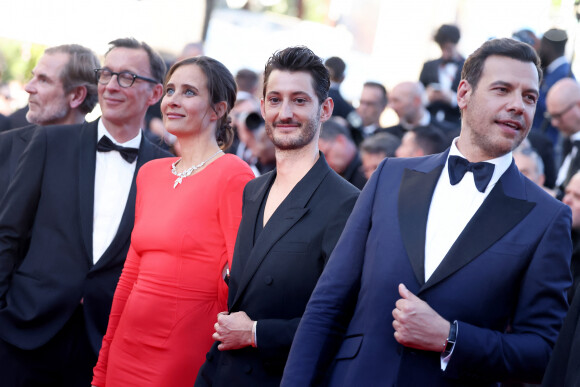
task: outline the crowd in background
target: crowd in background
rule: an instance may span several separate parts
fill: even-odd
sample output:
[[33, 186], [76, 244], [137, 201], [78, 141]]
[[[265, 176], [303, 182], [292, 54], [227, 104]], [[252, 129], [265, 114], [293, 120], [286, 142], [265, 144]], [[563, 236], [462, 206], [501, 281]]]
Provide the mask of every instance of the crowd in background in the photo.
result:
[[[25, 201], [41, 201], [59, 194], [41, 183], [19, 198], [17, 185], [26, 179], [27, 168], [39, 168], [35, 175], [47, 174], [58, 188], [67, 182], [57, 172], [66, 173], [57, 157], [69, 151], [52, 144], [66, 138], [70, 148], [84, 146], [82, 135], [88, 124], [100, 136], [109, 133], [112, 141], [90, 145], [100, 152], [119, 151], [124, 160], [136, 157], [139, 141], [157, 145], [146, 155], [139, 153], [138, 168], [148, 159], [171, 157], [168, 161], [153, 161], [137, 182], [137, 219], [148, 218], [150, 228], [161, 213], [172, 213], [158, 201], [181, 187], [187, 177], [215, 167], [214, 178], [200, 184], [192, 195], [210, 195], [212, 200], [198, 202], [193, 210], [183, 198], [169, 204], [180, 206], [180, 214], [171, 219], [172, 233], [159, 235], [136, 223], [138, 243], [128, 240], [134, 213], [125, 209], [126, 199], [136, 200], [130, 184], [135, 168], [126, 170], [125, 162], [96, 159], [97, 165], [107, 165], [107, 172], [89, 172], [86, 177], [95, 183], [94, 191], [82, 192], [95, 214], [94, 231], [78, 230], [77, 240], [96, 238], [70, 254], [91, 250], [90, 270], [80, 269], [75, 284], [61, 289], [45, 301], [46, 315], [67, 309], [71, 321], [50, 322], [52, 333], [40, 333], [39, 327], [11, 327], [0, 335], [15, 348], [0, 348], [0, 352], [17, 359], [20, 351], [52, 343], [52, 336], [77, 337], [80, 322], [91, 306], [88, 295], [81, 296], [81, 305], [75, 305], [76, 287], [91, 287], [90, 277], [102, 275], [111, 261], [112, 283], [94, 292], [106, 293], [110, 302], [129, 248], [129, 257], [113, 305], [114, 323], [110, 323], [92, 384], [105, 385], [107, 372], [122, 374], [123, 370], [106, 371], [109, 346], [114, 360], [129, 366], [133, 360], [120, 354], [114, 333], [131, 336], [131, 329], [120, 318], [140, 270], [156, 270], [152, 267], [139, 268], [142, 250], [150, 251], [153, 240], [164, 246], [164, 254], [182, 254], [184, 248], [199, 248], [181, 227], [205, 211], [209, 219], [225, 205], [234, 220], [240, 221], [241, 201], [222, 197], [227, 190], [239, 196], [246, 182], [280, 168], [276, 155], [282, 146], [273, 141], [264, 112], [265, 76], [244, 68], [231, 77], [221, 63], [196, 59], [204, 58], [202, 43], [189, 44], [166, 76], [166, 66], [149, 47], [121, 40], [114, 41], [102, 67], [92, 51], [75, 44], [46, 49], [24, 90], [29, 94], [29, 105], [6, 116], [0, 114], [0, 204], [0, 220], [15, 218], [17, 210], [25, 214], [12, 224], [0, 224], [6, 239], [23, 239], [18, 246], [0, 246], [0, 254], [40, 256], [46, 240], [36, 243], [43, 231], [43, 216], [57, 218], [66, 212], [66, 205], [77, 205], [84, 200], [68, 193], [47, 208], [26, 205]], [[425, 62], [417, 79], [409, 79], [389, 89], [370, 79], [362, 85], [358, 101], [346, 101], [339, 90], [349, 64], [336, 56], [323, 59], [330, 77], [329, 95], [334, 103], [330, 118], [322, 120], [317, 146], [329, 167], [361, 191], [384, 158], [411, 158], [443, 153], [460, 134], [462, 116], [456, 99], [465, 59], [457, 49], [461, 31], [454, 25], [442, 25], [433, 38], [441, 49], [441, 57]], [[521, 173], [572, 209], [572, 285], [568, 291], [568, 302], [573, 302], [580, 276], [580, 87], [564, 54], [568, 36], [562, 29], [549, 29], [539, 37], [529, 30], [515, 31], [512, 38], [532, 46], [540, 58], [543, 72], [532, 128], [526, 140], [512, 152]], [[216, 224], [190, 226], [192, 235], [201, 236], [210, 246], [207, 255], [219, 250], [218, 280], [228, 279], [237, 228], [216, 217]], [[186, 108], [204, 117], [197, 123], [205, 130], [194, 135], [171, 120], [171, 114], [180, 115], [181, 102], [172, 102], [173, 93], [179, 93], [186, 75], [203, 84], [210, 103]], [[73, 377], [63, 385], [75, 385], [85, 378], [87, 363], [92, 371], [107, 325], [109, 304], [105, 302], [94, 313], [100, 315], [88, 330], [92, 332], [69, 361], [80, 369], [77, 381]], [[129, 183], [110, 196], [98, 189], [99, 184], [109, 187], [115, 184], [109, 177], [121, 164]], [[15, 258], [8, 266], [16, 273], [0, 276], [0, 306], [15, 301], [4, 299], [13, 277], [18, 277], [20, 260]], [[144, 180], [155, 186], [163, 175], [151, 165], [173, 170], [167, 192], [148, 192]], [[106, 88], [115, 87], [126, 91], [150, 83], [157, 88], [133, 93], [124, 101], [117, 101]], [[208, 285], [220, 300], [209, 308], [211, 316], [226, 309], [225, 281], [217, 287]], [[85, 122], [85, 117], [99, 102], [104, 115], [98, 124]], [[395, 125], [383, 127], [381, 118], [387, 109], [393, 109], [400, 121]], [[66, 216], [51, 225], [60, 239], [66, 232]], [[83, 163], [82, 149], [64, 158], [62, 163]], [[122, 51], [146, 50], [142, 58], [117, 57]], [[260, 333], [254, 324], [248, 347], [259, 346]], [[61, 368], [50, 355], [38, 355], [48, 368]], [[179, 233], [183, 247], [162, 244]], [[132, 133], [144, 129], [136, 144], [130, 144], [128, 122]], [[230, 181], [220, 174], [237, 169], [238, 180]], [[356, 194], [337, 184], [348, 198], [351, 209]], [[48, 269], [66, 271], [67, 259]], [[89, 348], [97, 353], [87, 357], [75, 355]], [[144, 214], [143, 203], [147, 203], [158, 212]], [[223, 227], [224, 235], [218, 238], [210, 230]], [[66, 339], [54, 345], [63, 353]], [[196, 358], [195, 372], [206, 359]], [[58, 244], [78, 243], [64, 237]], [[61, 127], [73, 125], [78, 135]], [[134, 155], [125, 155], [125, 147], [132, 147]], [[212, 344], [206, 331], [207, 344], [203, 356]], [[151, 283], [171, 279], [150, 277]], [[196, 266], [189, 275], [203, 274]], [[28, 297], [26, 291], [9, 297]], [[258, 216], [268, 215], [266, 204]], [[213, 197], [219, 197], [219, 205], [214, 208]], [[226, 179], [230, 188], [219, 187]], [[239, 165], [231, 155], [246, 162]], [[163, 336], [155, 339], [165, 345]], [[254, 241], [260, 240], [257, 228]], [[193, 166], [189, 170], [179, 163]], [[180, 312], [167, 309], [167, 314]], [[53, 282], [63, 281], [55, 276]]]

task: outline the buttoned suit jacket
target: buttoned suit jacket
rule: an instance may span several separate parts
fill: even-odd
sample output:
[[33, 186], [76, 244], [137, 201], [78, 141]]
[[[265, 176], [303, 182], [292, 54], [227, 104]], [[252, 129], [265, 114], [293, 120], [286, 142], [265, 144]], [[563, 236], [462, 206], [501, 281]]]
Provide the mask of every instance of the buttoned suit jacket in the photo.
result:
[[[354, 385], [423, 386], [492, 385], [501, 380], [514, 379], [538, 383], [541, 379], [567, 308], [565, 292], [571, 281], [569, 266], [571, 251], [571, 211], [520, 174], [513, 162], [495, 185], [430, 278], [425, 283], [424, 270], [426, 225], [432, 196], [449, 151], [437, 155], [408, 159], [385, 159], [375, 172], [363, 190], [332, 256], [312, 295], [295, 338], [281, 386], [304, 386], [322, 383], [334, 386], [350, 386]], [[441, 353], [404, 347], [395, 340], [392, 312], [399, 297], [398, 286], [401, 282], [447, 321], [458, 321], [457, 340], [445, 371], [441, 371]]]
[[[136, 193], [135, 178], [139, 167], [150, 160], [171, 155], [151, 143], [143, 136], [138, 155], [136, 169], [123, 215], [117, 232], [113, 240], [97, 263], [93, 265], [93, 244], [92, 240], [97, 133], [98, 121], [76, 125], [38, 127], [20, 160], [8, 191], [0, 204], [0, 338], [22, 349], [35, 349], [46, 343], [60, 331], [82, 301], [88, 337], [97, 355], [106, 328], [114, 291], [126, 257], [134, 221], [134, 206]], [[25, 256], [18, 253], [29, 234], [31, 243]]]
[[276, 175], [275, 170], [257, 178], [246, 185], [243, 197], [243, 212], [234, 252], [229, 288], [228, 308], [230, 313], [244, 311], [252, 319], [257, 321], [257, 348], [247, 347], [242, 349], [219, 352], [216, 344], [212, 347], [197, 377], [196, 386], [279, 386], [283, 369], [293, 337], [309, 297], [340, 235], [360, 191], [330, 169], [321, 153], [319, 160], [294, 188], [273, 214], [254, 244], [254, 231], [261, 205]]
[[0, 133], [0, 199], [3, 197], [14, 174], [19, 159], [31, 138], [36, 127], [35, 125], [30, 125], [25, 127], [16, 129], [9, 130], [5, 132]]

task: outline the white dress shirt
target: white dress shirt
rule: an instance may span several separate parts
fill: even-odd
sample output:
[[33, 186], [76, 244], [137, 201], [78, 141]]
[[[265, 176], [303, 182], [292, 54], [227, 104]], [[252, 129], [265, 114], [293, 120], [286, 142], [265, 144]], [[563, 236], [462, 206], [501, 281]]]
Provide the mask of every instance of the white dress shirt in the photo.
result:
[[[93, 263], [97, 262], [109, 246], [117, 233], [122, 216], [126, 206], [137, 162], [129, 163], [121, 157], [120, 153], [116, 151], [102, 152], [97, 151], [96, 160], [94, 195], [93, 238]], [[136, 137], [122, 144], [116, 141], [110, 134], [105, 127], [102, 120], [98, 122], [98, 140], [104, 135], [110, 138], [113, 143], [126, 147], [139, 148], [142, 136], [141, 129]]]
[[[499, 179], [512, 163], [512, 153], [510, 152], [501, 157], [485, 161], [495, 165], [494, 172], [491, 180], [483, 193], [478, 191], [475, 185], [473, 173], [468, 171], [457, 185], [451, 186], [448, 170], [448, 159], [436, 185], [429, 210], [426, 232], [425, 257], [425, 282], [432, 275], [456, 240], [495, 185]], [[455, 144], [458, 139], [454, 139], [449, 154], [464, 157]]]
[[[512, 161], [512, 153], [510, 152], [504, 156], [486, 161], [495, 165], [494, 171], [491, 180], [483, 193], [476, 188], [473, 172], [467, 171], [461, 181], [455, 185], [451, 185], [448, 170], [448, 158], [436, 186], [429, 210], [426, 232], [425, 257], [425, 281], [427, 281], [442, 261], [449, 250], [502, 175], [508, 168]], [[457, 137], [452, 143], [448, 157], [453, 155], [465, 158], [456, 146]], [[453, 348], [447, 357], [441, 356], [441, 370], [445, 370], [453, 352]], [[459, 338], [459, 326], [457, 336]]]

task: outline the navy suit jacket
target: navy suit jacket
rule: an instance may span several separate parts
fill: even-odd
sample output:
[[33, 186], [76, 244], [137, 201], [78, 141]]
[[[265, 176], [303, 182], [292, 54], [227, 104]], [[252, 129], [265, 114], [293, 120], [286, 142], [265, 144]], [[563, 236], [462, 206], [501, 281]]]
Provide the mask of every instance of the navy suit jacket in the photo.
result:
[[[143, 137], [139, 150], [136, 170], [118, 232], [101, 258], [93, 265], [92, 244], [95, 169], [98, 120], [90, 123], [37, 128], [18, 164], [7, 193], [0, 203], [0, 338], [22, 349], [33, 349], [42, 346], [59, 332], [82, 301], [88, 336], [97, 355], [106, 328], [114, 291], [127, 254], [134, 220], [134, 205], [136, 193], [135, 177], [140, 166], [151, 159], [170, 156]], [[30, 244], [26, 256], [21, 254], [23, 243], [28, 243], [28, 236]]]
[[[282, 386], [303, 386], [327, 383], [332, 386], [373, 385], [398, 386], [431, 386], [490, 385], [505, 378], [540, 382], [567, 308], [566, 291], [571, 281], [569, 266], [571, 251], [570, 229], [571, 215], [569, 208], [551, 197], [519, 173], [513, 162], [494, 187], [426, 283], [424, 277], [425, 230], [431, 198], [447, 157], [446, 153], [411, 159], [386, 159], [374, 173], [361, 194], [335, 250], [312, 295], [295, 338], [284, 375]], [[445, 372], [440, 369], [440, 353], [402, 347], [394, 338], [392, 310], [400, 297], [397, 288], [400, 283], [426, 302], [445, 319], [458, 322], [457, 341]]]
[[207, 356], [207, 360], [200, 370], [195, 386], [249, 386], [279, 386], [287, 356], [295, 333], [309, 298], [324, 267], [338, 240], [359, 193], [357, 189], [330, 169], [321, 153], [320, 158], [278, 207], [254, 243], [254, 232], [261, 205], [276, 175], [274, 171], [258, 177], [246, 185], [243, 197], [243, 212], [235, 247], [229, 284], [228, 308], [230, 313], [244, 310], [252, 320], [257, 320], [257, 348], [250, 347], [220, 352], [215, 343]]

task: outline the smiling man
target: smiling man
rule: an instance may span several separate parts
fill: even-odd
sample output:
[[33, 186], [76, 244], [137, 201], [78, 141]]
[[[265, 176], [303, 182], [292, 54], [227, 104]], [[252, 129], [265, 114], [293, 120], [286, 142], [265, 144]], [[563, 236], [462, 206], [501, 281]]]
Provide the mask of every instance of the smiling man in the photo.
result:
[[0, 372], [5, 386], [90, 386], [92, 373], [106, 328], [113, 295], [128, 250], [134, 219], [135, 197], [135, 177], [140, 166], [152, 159], [169, 155], [142, 137], [141, 128], [147, 108], [161, 97], [165, 66], [162, 59], [147, 44], [131, 39], [119, 39], [112, 42], [102, 69], [93, 69], [94, 83], [98, 83], [98, 95], [103, 117], [93, 122], [74, 125], [38, 126], [19, 162], [14, 177], [0, 205]]
[[569, 266], [571, 251], [571, 210], [519, 173], [512, 158], [512, 151], [526, 136], [532, 123], [541, 75], [537, 55], [530, 46], [510, 39], [495, 39], [486, 42], [465, 61], [457, 96], [463, 119], [460, 135], [447, 152], [425, 157], [404, 159], [386, 158], [367, 183], [308, 305], [295, 338], [285, 371], [282, 386], [302, 386], [322, 384], [332, 386], [371, 385], [424, 386], [490, 385], [505, 380], [540, 383], [567, 307], [566, 290], [571, 282]]
[[292, 47], [275, 53], [266, 64], [261, 109], [268, 135], [275, 147], [276, 169], [248, 183], [244, 191], [243, 213], [235, 248], [229, 284], [228, 312], [218, 314], [213, 337], [216, 341], [198, 375], [195, 386], [279, 386], [290, 345], [309, 297], [341, 233], [360, 191], [330, 169], [318, 146], [321, 123], [329, 119], [333, 108], [332, 99], [328, 97], [329, 74], [321, 59], [305, 47]]

